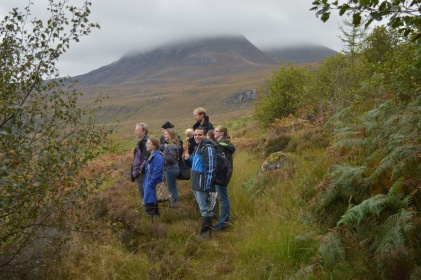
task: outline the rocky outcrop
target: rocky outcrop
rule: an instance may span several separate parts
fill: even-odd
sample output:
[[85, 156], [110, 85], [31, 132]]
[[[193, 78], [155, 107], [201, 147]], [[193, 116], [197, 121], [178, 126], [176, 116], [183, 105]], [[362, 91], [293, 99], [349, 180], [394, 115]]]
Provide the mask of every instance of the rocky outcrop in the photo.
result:
[[230, 106], [230, 108], [242, 108], [249, 105], [250, 104], [257, 98], [257, 89], [249, 89], [251, 90], [247, 90], [235, 93], [227, 100], [226, 99], [225, 104]]

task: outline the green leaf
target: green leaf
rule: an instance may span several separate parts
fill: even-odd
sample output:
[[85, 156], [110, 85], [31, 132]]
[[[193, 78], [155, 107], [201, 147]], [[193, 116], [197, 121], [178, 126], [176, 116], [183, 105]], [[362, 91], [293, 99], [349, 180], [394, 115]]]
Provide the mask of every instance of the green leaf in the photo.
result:
[[353, 22], [351, 22], [355, 25], [353, 26], [357, 26], [360, 25], [361, 21], [361, 15], [360, 13], [356, 13], [354, 14], [353, 15]]
[[343, 4], [345, 5], [342, 5], [340, 9], [339, 14], [341, 16], [350, 8], [348, 4]]
[[379, 12], [373, 12], [371, 13], [370, 14], [371, 18], [378, 21], [381, 21], [382, 19], [383, 18], [381, 13]]
[[329, 19], [330, 15], [330, 13], [324, 13], [321, 18], [322, 21], [325, 22]]

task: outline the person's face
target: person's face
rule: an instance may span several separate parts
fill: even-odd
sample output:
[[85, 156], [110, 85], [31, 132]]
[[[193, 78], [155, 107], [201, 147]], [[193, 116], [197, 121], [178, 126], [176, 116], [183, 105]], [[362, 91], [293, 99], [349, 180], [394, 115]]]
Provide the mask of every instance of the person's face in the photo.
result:
[[192, 114], [194, 114], [194, 118], [196, 122], [201, 122], [203, 119], [203, 114], [198, 114], [196, 111]]
[[194, 136], [194, 132], [189, 132], [187, 136], [189, 138], [195, 137]]
[[154, 147], [153, 143], [149, 140], [146, 142], [146, 147], [147, 151], [151, 152], [152, 151], [153, 151], [155, 147]]
[[165, 130], [163, 134], [166, 141], [167, 141], [171, 138], [170, 137], [169, 133]]
[[134, 133], [136, 137], [140, 139], [144, 137], [145, 136], [145, 132], [143, 131], [141, 127], [137, 126], [136, 127]]
[[223, 135], [223, 133], [221, 132], [219, 127], [218, 127], [213, 131], [214, 133], [214, 135], [215, 139], [219, 140]]
[[196, 143], [199, 144], [207, 137], [204, 134], [203, 130], [195, 130], [194, 133], [194, 138]]

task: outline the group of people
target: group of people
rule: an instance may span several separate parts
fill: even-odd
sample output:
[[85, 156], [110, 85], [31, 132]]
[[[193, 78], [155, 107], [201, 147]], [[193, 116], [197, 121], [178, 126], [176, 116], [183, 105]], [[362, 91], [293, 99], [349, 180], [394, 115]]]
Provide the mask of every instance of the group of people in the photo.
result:
[[[185, 131], [187, 144], [187, 149], [183, 154], [181, 139], [170, 122], [166, 122], [162, 127], [163, 134], [160, 140], [148, 136], [148, 126], [144, 123], [136, 124], [135, 135], [139, 140], [135, 148], [131, 173], [132, 181], [137, 183], [138, 189], [147, 214], [152, 217], [160, 215], [156, 193], [156, 185], [165, 180], [170, 196], [169, 207], [176, 207], [179, 200], [177, 185], [177, 177], [180, 171], [179, 161], [184, 160], [191, 169], [191, 184], [194, 196], [202, 217], [199, 237], [203, 238], [211, 235], [212, 230], [221, 231], [228, 227], [230, 220], [230, 203], [228, 195], [228, 186], [215, 184], [216, 171], [218, 154], [223, 154], [227, 156], [232, 168], [233, 164], [232, 156], [235, 151], [235, 147], [230, 141], [227, 128], [223, 126], [214, 127], [210, 122], [205, 109], [200, 107], [193, 111], [195, 122], [194, 126]], [[217, 196], [220, 200], [221, 210], [217, 224], [212, 226], [213, 210]]]

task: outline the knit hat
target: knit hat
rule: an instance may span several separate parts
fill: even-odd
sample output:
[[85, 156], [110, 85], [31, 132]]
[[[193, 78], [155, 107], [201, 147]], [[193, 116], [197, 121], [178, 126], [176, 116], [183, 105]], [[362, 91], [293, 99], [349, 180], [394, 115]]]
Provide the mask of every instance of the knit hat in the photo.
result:
[[173, 125], [168, 121], [166, 122], [162, 125], [162, 127], [163, 129], [172, 128], [175, 126]]

